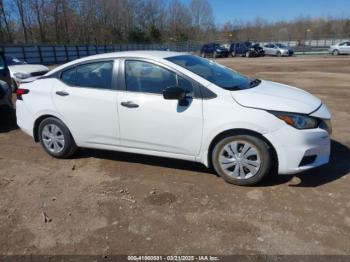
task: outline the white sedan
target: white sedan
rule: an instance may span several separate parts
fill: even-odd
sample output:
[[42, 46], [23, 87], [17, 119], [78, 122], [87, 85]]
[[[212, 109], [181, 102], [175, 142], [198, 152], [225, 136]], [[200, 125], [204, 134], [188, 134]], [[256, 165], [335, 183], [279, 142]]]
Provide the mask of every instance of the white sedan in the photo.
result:
[[29, 64], [15, 57], [11, 56], [5, 56], [8, 67], [10, 71], [12, 86], [13, 91], [16, 91], [19, 85], [24, 82], [30, 82], [35, 80], [39, 77], [45, 74], [49, 71], [49, 68], [43, 65], [37, 64]]
[[46, 152], [54, 157], [65, 158], [72, 156], [79, 147], [113, 150], [195, 161], [214, 168], [217, 173], [228, 182], [240, 185], [254, 185], [276, 170], [281, 174], [293, 174], [325, 164], [329, 161], [330, 151], [331, 116], [325, 105], [317, 98], [306, 92], [296, 88], [268, 81], [249, 78], [212, 61], [188, 54], [182, 53], [158, 51], [139, 51], [102, 54], [83, 58], [58, 67], [36, 81], [24, 84], [17, 91], [17, 116], [18, 126], [42, 145]]

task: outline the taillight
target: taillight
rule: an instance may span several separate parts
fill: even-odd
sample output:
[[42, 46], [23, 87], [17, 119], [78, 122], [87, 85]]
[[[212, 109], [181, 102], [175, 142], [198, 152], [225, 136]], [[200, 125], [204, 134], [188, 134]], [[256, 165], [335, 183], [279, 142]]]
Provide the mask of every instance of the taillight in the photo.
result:
[[22, 95], [28, 94], [29, 92], [29, 90], [28, 89], [24, 89], [18, 88], [16, 91], [16, 95], [18, 100], [23, 100]]

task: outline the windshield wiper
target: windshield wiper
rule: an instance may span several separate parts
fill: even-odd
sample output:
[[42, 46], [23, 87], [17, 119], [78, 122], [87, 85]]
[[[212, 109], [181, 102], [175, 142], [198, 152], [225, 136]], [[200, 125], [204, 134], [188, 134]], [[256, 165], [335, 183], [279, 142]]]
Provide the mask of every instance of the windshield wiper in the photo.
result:
[[261, 80], [257, 79], [255, 79], [251, 81], [250, 82], [250, 83], [249, 87], [252, 87], [250, 88], [258, 86], [261, 82]]

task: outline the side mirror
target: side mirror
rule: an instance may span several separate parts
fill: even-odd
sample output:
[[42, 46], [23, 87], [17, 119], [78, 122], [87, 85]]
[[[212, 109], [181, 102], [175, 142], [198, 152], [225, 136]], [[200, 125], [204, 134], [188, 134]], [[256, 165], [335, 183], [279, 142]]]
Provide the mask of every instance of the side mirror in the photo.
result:
[[178, 86], [171, 86], [173, 87], [169, 87], [164, 90], [163, 91], [163, 95], [164, 99], [171, 100], [177, 100], [181, 101], [182, 100], [186, 97], [186, 93], [185, 90]]

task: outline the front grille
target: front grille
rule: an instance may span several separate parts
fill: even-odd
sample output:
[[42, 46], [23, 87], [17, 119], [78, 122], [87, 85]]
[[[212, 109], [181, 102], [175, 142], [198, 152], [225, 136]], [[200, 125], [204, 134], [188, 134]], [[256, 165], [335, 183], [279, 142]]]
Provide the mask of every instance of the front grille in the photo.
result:
[[36, 76], [41, 76], [47, 73], [49, 71], [46, 70], [44, 71], [40, 71], [31, 73], [31, 76], [35, 77]]
[[299, 167], [304, 166], [311, 164], [315, 161], [317, 156], [315, 155], [311, 155], [309, 156], [304, 156], [299, 165]]

